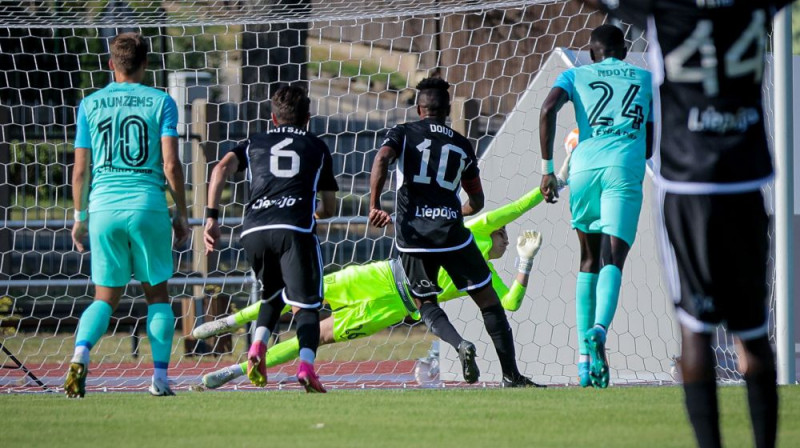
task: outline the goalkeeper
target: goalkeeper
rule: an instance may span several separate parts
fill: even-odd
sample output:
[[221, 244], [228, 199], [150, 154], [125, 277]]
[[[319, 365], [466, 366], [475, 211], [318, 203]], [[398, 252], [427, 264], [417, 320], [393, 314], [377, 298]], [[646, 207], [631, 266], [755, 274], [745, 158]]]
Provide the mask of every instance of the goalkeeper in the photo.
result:
[[[402, 268], [396, 259], [349, 267], [324, 277], [324, 296], [332, 310], [332, 315], [320, 322], [320, 346], [369, 336], [403, 321], [407, 315], [419, 320], [419, 313], [406, 287]], [[509, 243], [505, 226], [542, 202], [543, 198], [538, 187], [513, 202], [498, 209], [480, 214], [464, 224], [471, 231], [480, 250], [486, 260], [499, 259], [504, 255]], [[519, 271], [510, 288], [504, 284], [490, 261], [488, 265], [492, 273], [492, 285], [500, 298], [504, 310], [515, 311], [519, 309], [525, 294], [533, 259], [541, 244], [541, 234], [528, 230], [518, 237], [517, 246]], [[192, 331], [195, 338], [201, 339], [228, 332], [256, 319], [261, 303], [256, 303], [232, 315], [199, 326]], [[294, 360], [299, 354], [298, 341], [295, 337], [269, 348], [265, 365], [272, 367]], [[220, 369], [205, 375], [202, 380], [206, 388], [213, 389], [246, 374], [247, 362]], [[457, 290], [444, 270], [440, 270], [438, 279], [443, 291], [438, 298], [439, 302], [467, 296], [466, 292]], [[503, 383], [504, 387], [542, 387], [519, 373], [514, 365], [515, 372], [504, 372]], [[562, 179], [566, 176], [569, 160], [566, 159], [559, 175]]]

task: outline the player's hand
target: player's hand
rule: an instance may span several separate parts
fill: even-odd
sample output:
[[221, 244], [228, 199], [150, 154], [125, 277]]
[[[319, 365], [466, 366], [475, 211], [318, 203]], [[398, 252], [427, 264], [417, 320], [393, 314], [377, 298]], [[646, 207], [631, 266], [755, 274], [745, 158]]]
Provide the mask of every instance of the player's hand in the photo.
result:
[[214, 251], [217, 241], [219, 241], [221, 235], [218, 220], [209, 218], [206, 219], [206, 223], [203, 238], [204, 236], [205, 254], [207, 255]]
[[188, 239], [190, 234], [190, 230], [187, 219], [177, 216], [172, 220], [172, 226], [174, 234], [174, 245], [176, 248], [182, 245]]
[[372, 208], [369, 213], [369, 223], [378, 228], [382, 228], [391, 223], [392, 221], [390, 215], [382, 209]]
[[541, 233], [533, 230], [525, 230], [517, 237], [517, 250], [518, 256], [522, 259], [533, 259], [539, 250], [542, 242], [542, 237]]
[[77, 248], [78, 252], [84, 252], [84, 247], [83, 242], [86, 238], [88, 234], [88, 221], [75, 221], [73, 225], [72, 232], [72, 238], [74, 246]]
[[540, 190], [546, 202], [551, 203], [556, 203], [559, 196], [558, 193], [558, 183], [556, 177], [554, 173], [553, 173], [543, 175], [540, 185]]

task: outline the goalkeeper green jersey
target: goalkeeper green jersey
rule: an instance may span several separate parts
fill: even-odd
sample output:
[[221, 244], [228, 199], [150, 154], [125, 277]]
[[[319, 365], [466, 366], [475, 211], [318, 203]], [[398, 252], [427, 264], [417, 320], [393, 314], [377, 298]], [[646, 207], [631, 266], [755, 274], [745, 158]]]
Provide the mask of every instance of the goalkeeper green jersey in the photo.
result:
[[109, 210], [166, 210], [165, 183], [161, 145], [161, 136], [177, 137], [177, 108], [174, 100], [162, 91], [136, 83], [119, 83], [115, 82], [84, 99], [79, 106], [75, 144], [76, 148], [91, 149], [92, 177], [89, 212]]

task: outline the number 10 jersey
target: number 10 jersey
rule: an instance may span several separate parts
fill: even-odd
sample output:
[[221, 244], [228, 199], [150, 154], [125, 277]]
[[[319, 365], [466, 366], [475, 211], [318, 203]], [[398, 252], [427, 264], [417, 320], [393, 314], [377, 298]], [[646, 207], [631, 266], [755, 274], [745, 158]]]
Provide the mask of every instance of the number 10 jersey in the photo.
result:
[[78, 110], [75, 147], [90, 149], [92, 165], [92, 187], [89, 200], [90, 212], [118, 210], [147, 210], [162, 211], [167, 209], [161, 142], [161, 137], [177, 137], [177, 108], [174, 100], [164, 92], [141, 84], [115, 82], [82, 100]]
[[245, 209], [241, 237], [256, 231], [272, 229], [285, 229], [306, 233], [315, 232], [316, 191], [338, 191], [338, 186], [333, 174], [332, 157], [326, 144], [310, 132], [291, 126], [281, 126], [264, 133], [256, 134], [248, 140], [232, 149], [239, 161], [239, 171], [247, 170], [250, 187], [250, 197]]
[[389, 131], [382, 145], [393, 148], [398, 156], [396, 180], [397, 188], [395, 228], [397, 249], [402, 252], [443, 252], [457, 250], [466, 246], [472, 239], [472, 235], [464, 226], [460, 200], [458, 195], [461, 180], [473, 180], [479, 176], [476, 157], [470, 142], [460, 134], [432, 119], [428, 118], [419, 121], [397, 125]]

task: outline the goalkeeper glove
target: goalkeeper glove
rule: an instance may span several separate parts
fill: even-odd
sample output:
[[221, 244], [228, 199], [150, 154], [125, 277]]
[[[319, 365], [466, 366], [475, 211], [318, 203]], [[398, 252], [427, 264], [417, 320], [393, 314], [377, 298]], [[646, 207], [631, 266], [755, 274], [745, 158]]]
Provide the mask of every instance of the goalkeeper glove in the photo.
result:
[[518, 267], [519, 272], [526, 275], [530, 273], [535, 255], [537, 254], [541, 245], [542, 239], [541, 233], [533, 230], [526, 230], [519, 235], [517, 241]]

